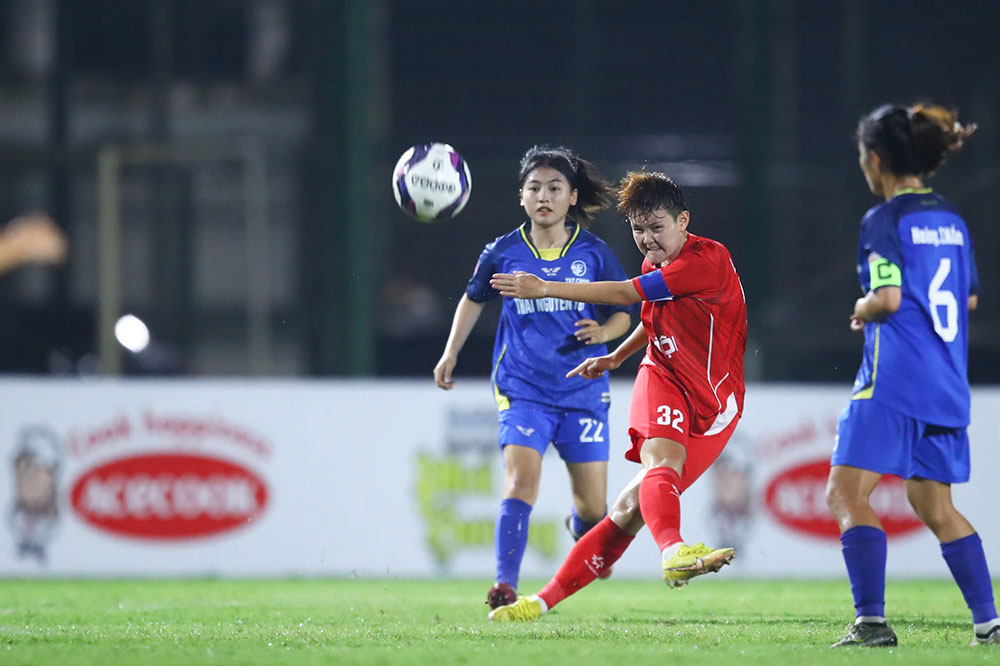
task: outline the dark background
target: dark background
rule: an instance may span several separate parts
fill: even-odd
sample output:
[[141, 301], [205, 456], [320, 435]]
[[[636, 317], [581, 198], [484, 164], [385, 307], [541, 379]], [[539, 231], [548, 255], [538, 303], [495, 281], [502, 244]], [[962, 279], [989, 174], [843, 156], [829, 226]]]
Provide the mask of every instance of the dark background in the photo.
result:
[[[0, 217], [42, 208], [52, 214], [70, 237], [70, 259], [60, 268], [27, 267], [0, 277], [0, 369], [20, 373], [87, 374], [109, 370], [99, 346], [98, 158], [140, 144], [175, 149], [167, 158], [127, 163], [120, 173], [122, 308], [148, 323], [154, 343], [141, 354], [120, 351], [126, 374], [317, 376], [429, 376], [446, 340], [452, 312], [483, 245], [523, 221], [516, 197], [518, 158], [533, 143], [568, 144], [613, 180], [641, 166], [671, 174], [687, 191], [694, 231], [727, 244], [746, 287], [750, 317], [748, 380], [851, 382], [862, 342], [846, 325], [858, 294], [854, 257], [858, 219], [875, 203], [859, 171], [853, 133], [858, 117], [878, 104], [928, 99], [958, 109], [981, 129], [931, 183], [963, 210], [975, 240], [983, 295], [971, 326], [970, 380], [983, 384], [1000, 382], [998, 235], [993, 202], [998, 176], [1000, 2], [961, 0], [950, 2], [766, 0], [689, 2], [466, 0], [0, 0]], [[468, 207], [455, 220], [431, 225], [408, 220], [394, 206], [389, 183], [392, 166], [407, 146], [428, 141], [452, 143], [471, 165], [474, 187]], [[229, 153], [258, 155], [267, 213], [263, 255], [247, 253], [246, 162], [212, 157], [220, 146]], [[460, 375], [487, 374], [498, 306], [489, 306], [459, 359]], [[593, 228], [611, 244], [629, 273], [638, 273], [640, 258], [625, 227], [608, 211]]]

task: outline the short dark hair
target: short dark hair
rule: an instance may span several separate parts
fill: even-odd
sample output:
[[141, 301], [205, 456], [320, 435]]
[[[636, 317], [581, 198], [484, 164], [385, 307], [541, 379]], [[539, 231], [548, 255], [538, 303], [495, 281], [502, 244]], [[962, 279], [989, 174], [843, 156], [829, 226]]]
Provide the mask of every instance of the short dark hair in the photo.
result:
[[965, 141], [978, 127], [973, 123], [964, 125], [958, 122], [958, 113], [930, 103], [918, 103], [909, 107], [887, 104], [878, 107], [860, 119], [857, 128], [857, 139], [866, 150], [878, 153], [891, 173], [898, 175], [932, 176], [950, 156], [959, 150]]
[[659, 208], [664, 208], [675, 218], [682, 212], [688, 210], [682, 188], [668, 176], [660, 172], [634, 171], [629, 173], [620, 181], [617, 210], [626, 220], [649, 215]]
[[561, 146], [535, 145], [525, 153], [520, 162], [519, 183], [522, 188], [530, 172], [541, 167], [551, 167], [564, 175], [572, 188], [577, 190], [577, 203], [569, 208], [568, 216], [584, 228], [588, 227], [596, 212], [611, 205], [614, 191], [612, 185], [603, 179], [593, 164], [577, 156], [571, 149]]

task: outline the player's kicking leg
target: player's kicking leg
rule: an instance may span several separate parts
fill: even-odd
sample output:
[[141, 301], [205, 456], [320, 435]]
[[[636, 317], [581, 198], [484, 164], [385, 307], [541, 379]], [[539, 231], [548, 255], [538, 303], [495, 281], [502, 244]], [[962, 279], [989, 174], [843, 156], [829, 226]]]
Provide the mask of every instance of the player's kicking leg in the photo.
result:
[[693, 577], [718, 571], [735, 558], [734, 548], [710, 548], [701, 543], [689, 545], [682, 540], [680, 532], [680, 495], [683, 487], [678, 469], [685, 465], [685, 449], [677, 442], [663, 438], [652, 438], [644, 443], [641, 452], [643, 462], [647, 469], [638, 489], [639, 500], [642, 516], [657, 544], [661, 549], [663, 579], [670, 588], [684, 587]]

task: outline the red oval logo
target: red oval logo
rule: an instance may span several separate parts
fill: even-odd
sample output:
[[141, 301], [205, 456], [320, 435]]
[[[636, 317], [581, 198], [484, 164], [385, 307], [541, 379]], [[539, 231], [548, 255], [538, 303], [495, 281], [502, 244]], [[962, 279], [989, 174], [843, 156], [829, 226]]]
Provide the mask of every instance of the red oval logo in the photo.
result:
[[121, 458], [87, 471], [76, 480], [70, 492], [71, 505], [84, 521], [98, 528], [123, 536], [151, 539], [183, 539], [204, 537], [246, 526], [262, 513], [268, 501], [267, 487], [257, 475], [242, 466], [221, 459], [194, 454], [151, 454]]
[[[772, 479], [765, 492], [765, 506], [777, 521], [794, 530], [818, 537], [839, 539], [840, 531], [825, 502], [825, 490], [830, 468], [829, 461], [824, 459], [819, 461], [806, 463], [786, 470]], [[908, 502], [903, 481], [897, 476], [885, 475], [870, 497], [870, 503], [878, 516], [888, 537], [898, 537], [923, 526], [913, 511]]]

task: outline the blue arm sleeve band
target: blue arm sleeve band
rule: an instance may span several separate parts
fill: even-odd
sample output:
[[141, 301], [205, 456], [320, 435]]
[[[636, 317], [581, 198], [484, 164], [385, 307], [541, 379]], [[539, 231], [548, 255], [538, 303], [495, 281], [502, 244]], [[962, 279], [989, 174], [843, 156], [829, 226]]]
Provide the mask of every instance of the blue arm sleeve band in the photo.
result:
[[646, 301], [650, 301], [673, 300], [673, 295], [667, 286], [664, 280], [661, 272], [658, 270], [641, 275], [638, 279], [640, 284]]

